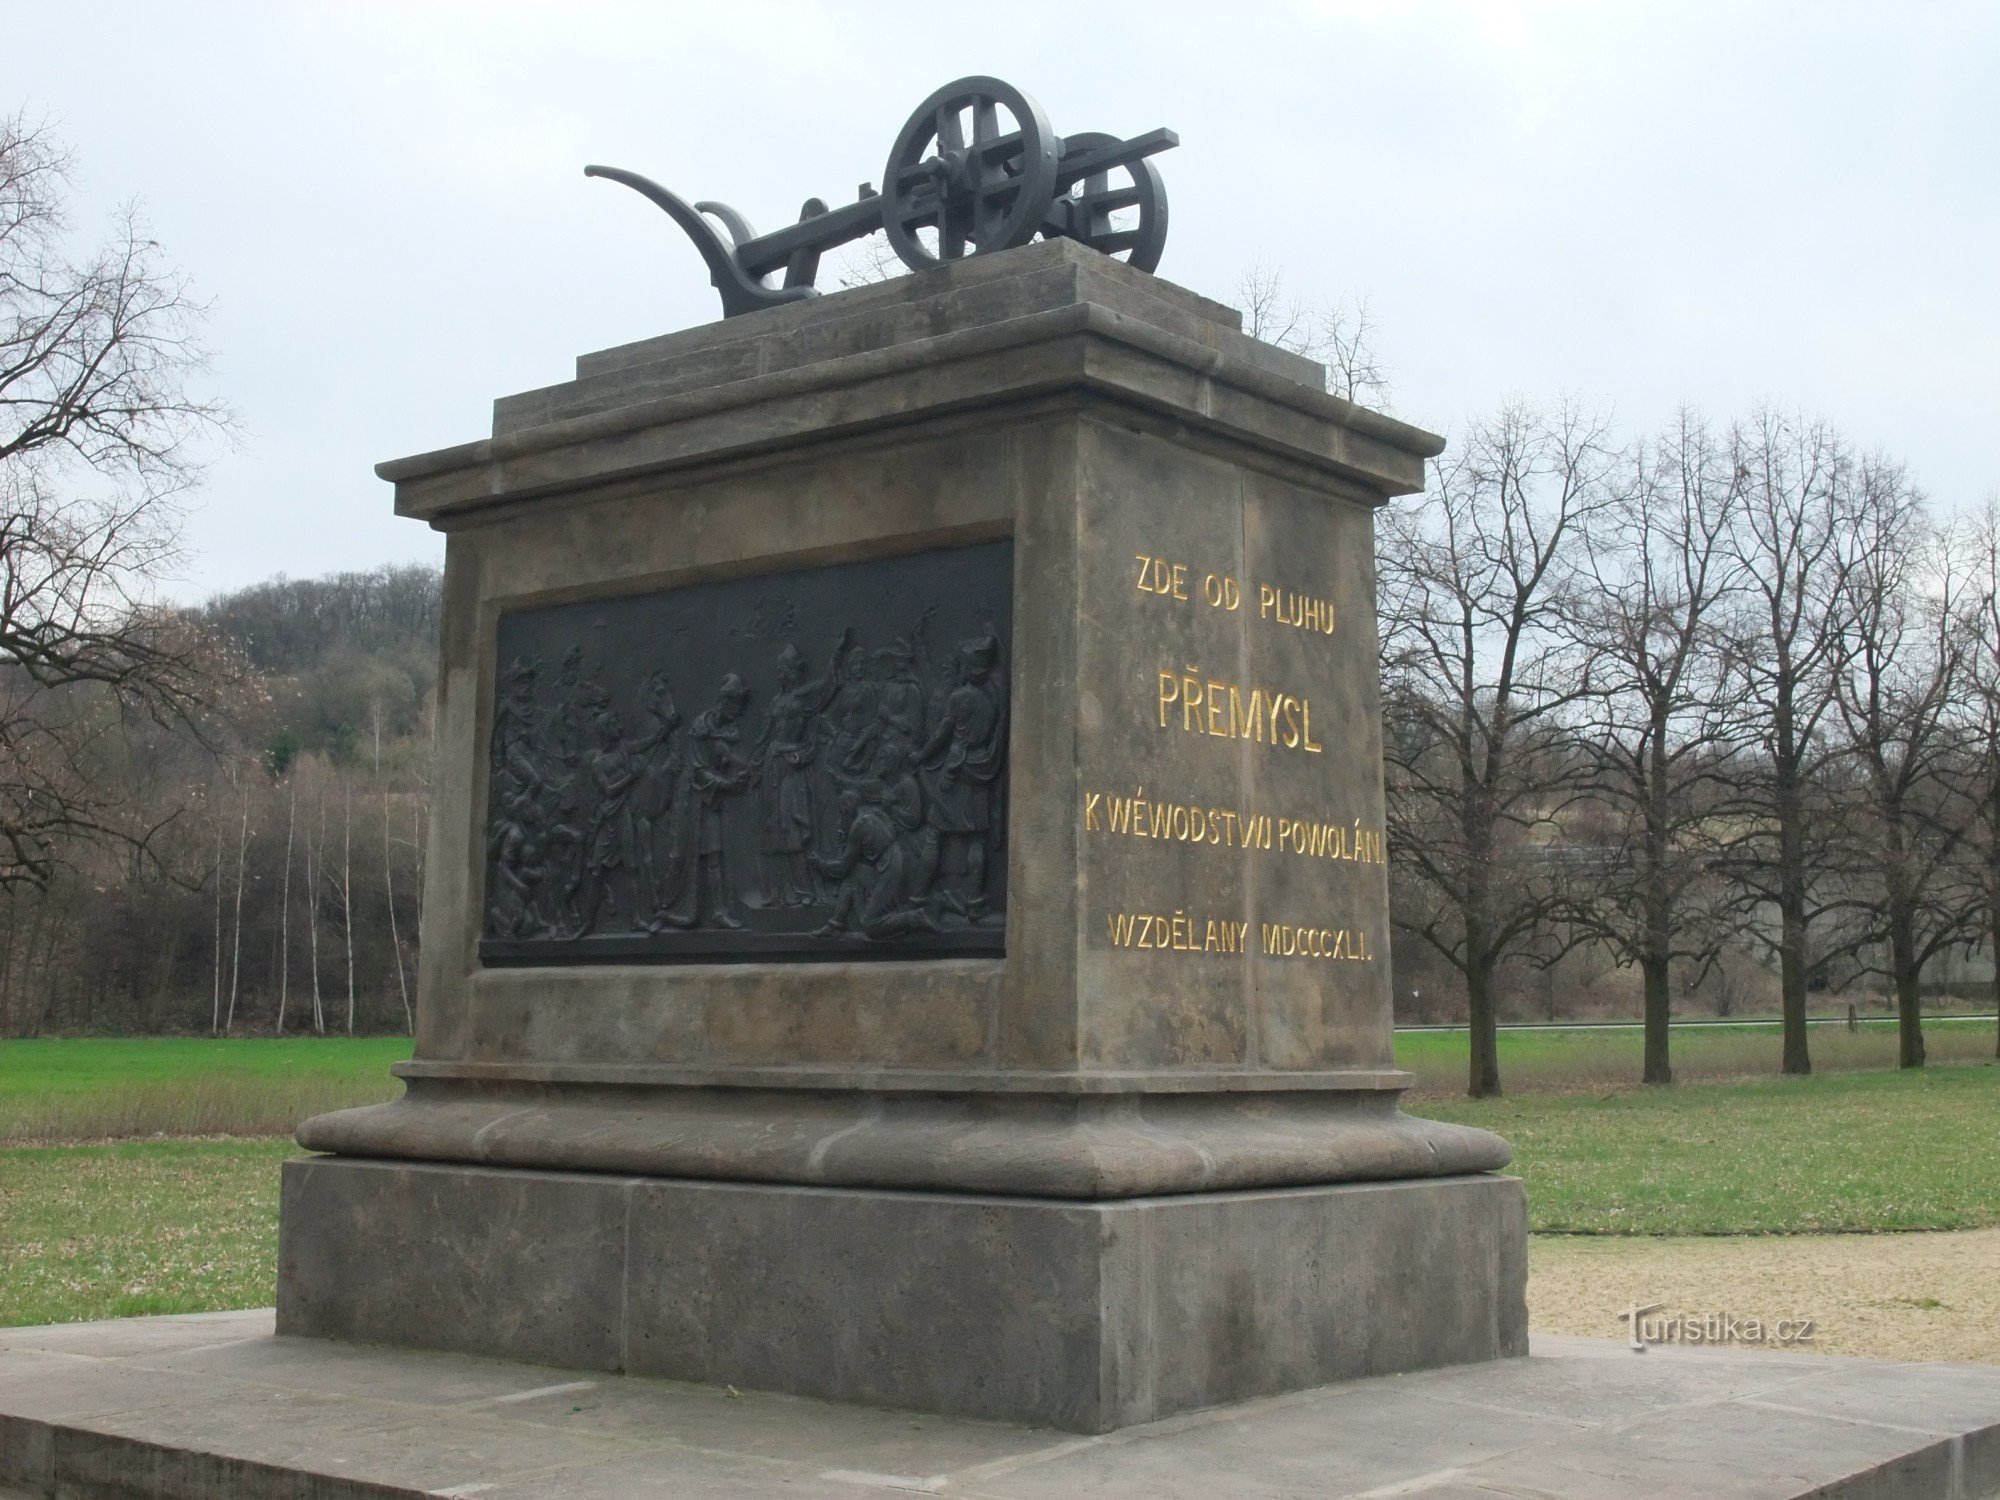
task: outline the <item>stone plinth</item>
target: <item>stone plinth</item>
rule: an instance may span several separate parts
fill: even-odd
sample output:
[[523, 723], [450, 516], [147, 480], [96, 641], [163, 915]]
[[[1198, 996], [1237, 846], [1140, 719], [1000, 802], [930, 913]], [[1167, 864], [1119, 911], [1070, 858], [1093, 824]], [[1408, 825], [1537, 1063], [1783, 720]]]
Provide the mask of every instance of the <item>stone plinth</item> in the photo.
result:
[[1200, 1407], [1355, 1377], [1526, 1354], [1525, 1209], [1518, 1179], [1490, 1176], [1085, 1201], [691, 1181], [310, 1158], [286, 1163], [279, 1331], [457, 1350], [1097, 1432]]
[[272, 1336], [269, 1311], [0, 1330], [0, 1495], [73, 1500], [404, 1500], [446, 1494], [504, 1500], [770, 1500], [907, 1500], [914, 1492], [993, 1500], [1288, 1500], [1420, 1496], [1430, 1500], [1641, 1500], [1688, 1496], [1768, 1500], [1984, 1500], [2000, 1491], [2000, 1368], [1835, 1359], [1707, 1346], [1664, 1346], [1638, 1356], [1617, 1339], [1537, 1338], [1532, 1357], [1359, 1381], [1240, 1404], [1102, 1437], [818, 1402], [789, 1396], [434, 1352], [375, 1349]]
[[[852, 1274], [842, 1296], [807, 1298], [828, 1326], [759, 1321], [731, 1302], [736, 1331], [674, 1357], [706, 1378], [972, 1412], [987, 1391], [994, 1411], [1096, 1427], [1289, 1383], [1519, 1352], [1522, 1255], [1427, 1248], [1520, 1240], [1519, 1200], [1496, 1136], [1404, 1116], [1393, 1066], [1372, 560], [1373, 508], [1417, 488], [1438, 439], [1325, 394], [1319, 366], [1242, 336], [1234, 312], [1073, 245], [1055, 241], [583, 358], [573, 382], [497, 402], [491, 439], [382, 466], [400, 510], [448, 534], [438, 744], [415, 1051], [403, 1100], [306, 1122], [299, 1141], [334, 1156], [427, 1164], [431, 1209], [340, 1162], [295, 1170], [285, 1204], [282, 1313], [287, 1331], [437, 1343], [415, 1233], [450, 1255], [493, 1244], [490, 1201], [570, 1251], [511, 1255], [458, 1346], [626, 1368], [630, 1329], [542, 1350], [522, 1332], [587, 1266], [656, 1267], [680, 1241], [614, 1202], [722, 1203], [699, 1182], [734, 1183], [741, 1261], [774, 1285], [821, 1284], [836, 1246]], [[1073, 1300], [1023, 1313], [1093, 1345], [1063, 1368], [1108, 1370], [1171, 1309], [1128, 1291], [1132, 1234], [1195, 1266], [1241, 1269], [1241, 1367], [1173, 1371], [1173, 1344], [1134, 1382], [1043, 1377], [1021, 1334], [968, 1343], [962, 1388], [892, 1354], [962, 1269], [1003, 1302], [1011, 1266], [1038, 1263]], [[789, 1376], [764, 1344], [775, 1338], [879, 1353]], [[903, 1214], [952, 1254], [926, 1263], [888, 1227]], [[334, 1277], [340, 1257], [381, 1268], [365, 1294]], [[1433, 1322], [1391, 1334], [1386, 1311], [1428, 1302]], [[687, 1281], [647, 1271], [655, 1300], [695, 1295]], [[1316, 1329], [1310, 1354], [1286, 1353], [1286, 1327]]]

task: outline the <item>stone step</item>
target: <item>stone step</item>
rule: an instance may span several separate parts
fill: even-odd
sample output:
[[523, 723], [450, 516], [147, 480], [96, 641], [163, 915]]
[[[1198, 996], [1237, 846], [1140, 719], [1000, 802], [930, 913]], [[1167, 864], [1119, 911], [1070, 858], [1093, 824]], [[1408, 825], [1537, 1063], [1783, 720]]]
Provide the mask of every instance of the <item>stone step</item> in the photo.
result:
[[1196, 1412], [1098, 1437], [699, 1385], [275, 1337], [267, 1312], [0, 1330], [0, 1500], [208, 1500], [379, 1500], [420, 1495], [506, 1500], [627, 1500], [641, 1496], [863, 1500], [933, 1493], [987, 1500], [1190, 1500], [1403, 1495], [1439, 1500], [1730, 1496], [1734, 1500], [1980, 1499], [2000, 1491], [2000, 1367], [1886, 1363], [1728, 1349], [1658, 1347], [1640, 1356], [1614, 1341], [1547, 1337], [1525, 1358], [1362, 1380]]

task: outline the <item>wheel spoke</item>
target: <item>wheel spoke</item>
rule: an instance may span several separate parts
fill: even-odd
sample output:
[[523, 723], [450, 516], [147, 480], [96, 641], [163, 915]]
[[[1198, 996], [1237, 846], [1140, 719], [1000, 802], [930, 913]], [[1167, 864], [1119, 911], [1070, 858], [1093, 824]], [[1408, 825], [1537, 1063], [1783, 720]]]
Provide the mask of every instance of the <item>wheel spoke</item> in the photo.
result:
[[949, 104], [937, 110], [936, 122], [938, 154], [942, 155], [947, 151], [963, 149], [964, 145], [961, 124], [961, 105]]
[[913, 269], [1026, 242], [1036, 234], [1050, 208], [1063, 141], [1051, 131], [1038, 104], [1007, 85], [988, 78], [969, 78], [935, 92], [908, 120], [884, 170], [885, 191], [894, 195], [882, 218], [892, 248]]
[[939, 248], [939, 257], [947, 261], [964, 257], [966, 242], [966, 226], [963, 216], [952, 212], [952, 205], [947, 202], [941, 204], [938, 220]]
[[975, 145], [973, 149], [976, 155], [987, 160], [1017, 158], [1021, 153], [1023, 141], [1022, 133], [1018, 131], [1011, 131]]

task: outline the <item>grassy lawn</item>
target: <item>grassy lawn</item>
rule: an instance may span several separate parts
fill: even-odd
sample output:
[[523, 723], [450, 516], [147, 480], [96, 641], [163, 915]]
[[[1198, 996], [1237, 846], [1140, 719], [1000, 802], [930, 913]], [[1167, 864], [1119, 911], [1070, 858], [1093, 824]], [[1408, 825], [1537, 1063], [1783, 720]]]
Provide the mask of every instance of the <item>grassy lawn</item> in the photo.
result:
[[274, 1295], [279, 1162], [299, 1149], [284, 1139], [125, 1143], [116, 1145], [0, 1149], [0, 1326], [270, 1305]]
[[1971, 1228], [2000, 1224], [2000, 1067], [1985, 1065], [1905, 1072], [1877, 1071], [1594, 1093], [1526, 1093], [1490, 1101], [1431, 1097], [1411, 1102], [1412, 1112], [1491, 1128], [1511, 1140], [1529, 1195], [1531, 1228], [1539, 1232], [1658, 1235], [1752, 1234]]
[[[1537, 1232], [1612, 1235], [1736, 1235], [2000, 1226], [2000, 1068], [1986, 1062], [1913, 1071], [1830, 1071], [1868, 1062], [1877, 1039], [1816, 1030], [1815, 1058], [1826, 1071], [1802, 1080], [1767, 1076], [1637, 1089], [1637, 1032], [1502, 1033], [1502, 1075], [1514, 1092], [1493, 1102], [1463, 1099], [1464, 1034], [1430, 1033], [1399, 1037], [1398, 1058], [1425, 1081], [1412, 1112], [1490, 1127], [1512, 1140]], [[264, 1305], [273, 1299], [279, 1162], [297, 1149], [284, 1137], [298, 1118], [322, 1109], [392, 1097], [398, 1088], [386, 1069], [409, 1049], [400, 1039], [298, 1039], [283, 1041], [68, 1041], [0, 1042], [0, 1142], [0, 1200], [0, 1325]], [[1683, 1076], [1749, 1071], [1774, 1041], [1755, 1027], [1675, 1036]], [[156, 1133], [250, 1138], [129, 1140], [119, 1144], [31, 1144]], [[1928, 1028], [1934, 1058], [1960, 1046], [1943, 1022]], [[1972, 1023], [1962, 1049], [1991, 1048], [1990, 1023]]]
[[[1502, 1086], [1510, 1092], [1585, 1091], [1632, 1085], [1640, 1078], [1644, 1035], [1637, 1029], [1581, 1028], [1503, 1031], [1499, 1037]], [[1738, 1025], [1678, 1027], [1673, 1031], [1670, 1051], [1677, 1082], [1692, 1082], [1767, 1078], [1780, 1073], [1781, 1035], [1775, 1022], [1749, 1022]], [[1428, 1104], [1431, 1095], [1462, 1096], [1466, 1087], [1468, 1039], [1463, 1031], [1399, 1032], [1396, 1041], [1396, 1063], [1418, 1076], [1414, 1092]], [[1896, 1032], [1894, 1022], [1870, 1020], [1851, 1033], [1842, 1025], [1810, 1027], [1809, 1049], [1816, 1075], [1896, 1067]], [[1923, 1029], [1930, 1063], [1943, 1066], [1978, 1065], [1995, 1059], [1995, 1022], [1928, 1018]]]
[[0, 1040], [0, 1145], [190, 1135], [283, 1135], [301, 1118], [335, 1108], [393, 1098], [401, 1089], [388, 1073], [390, 1064], [411, 1055], [408, 1038], [301, 1037], [282, 1039], [135, 1038]]

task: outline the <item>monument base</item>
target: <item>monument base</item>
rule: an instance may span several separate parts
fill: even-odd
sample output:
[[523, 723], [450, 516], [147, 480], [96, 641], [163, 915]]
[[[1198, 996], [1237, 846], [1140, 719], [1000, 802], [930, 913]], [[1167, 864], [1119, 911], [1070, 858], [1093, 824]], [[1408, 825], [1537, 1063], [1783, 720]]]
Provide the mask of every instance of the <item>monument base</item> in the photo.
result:
[[315, 1157], [285, 1163], [277, 1321], [282, 1334], [439, 1349], [1099, 1432], [1181, 1411], [1358, 1377], [1521, 1355], [1527, 1349], [1525, 1199], [1518, 1179], [1486, 1175], [1093, 1201], [699, 1181]]
[[570, 1372], [473, 1356], [357, 1347], [322, 1340], [274, 1338], [268, 1310], [0, 1330], [0, 1497], [23, 1500], [411, 1500], [450, 1494], [493, 1500], [772, 1500], [909, 1500], [913, 1493], [1005, 1500], [1366, 1499], [1392, 1494], [1435, 1500], [1656, 1500], [1665, 1495], [1759, 1500], [1983, 1500], [2000, 1493], [2000, 1367], [1896, 1364], [1713, 1346], [1664, 1345], [1637, 1356], [1621, 1340], [1537, 1336], [1531, 1357], [1341, 1384], [1094, 1437], [672, 1382]]

